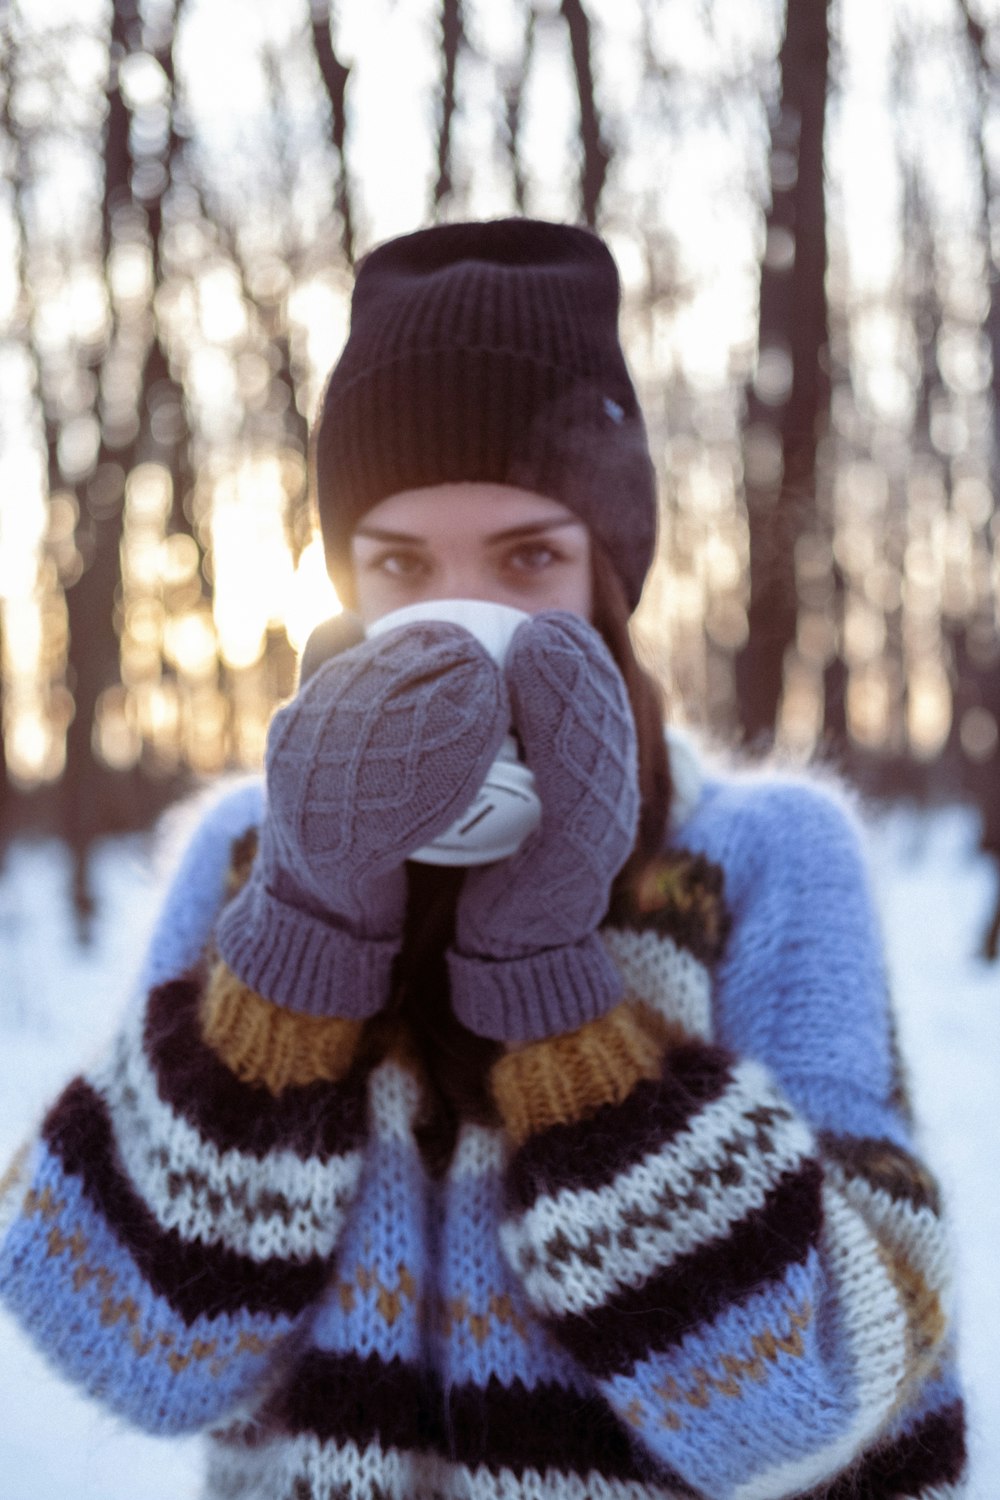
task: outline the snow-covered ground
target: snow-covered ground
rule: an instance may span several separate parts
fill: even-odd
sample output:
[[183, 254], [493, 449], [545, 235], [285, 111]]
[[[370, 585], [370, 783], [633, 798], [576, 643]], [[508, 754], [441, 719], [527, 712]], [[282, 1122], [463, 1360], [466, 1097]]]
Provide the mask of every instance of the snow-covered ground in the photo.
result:
[[[928, 815], [897, 808], [873, 823], [872, 856], [905, 1053], [927, 1156], [942, 1180], [952, 1217], [959, 1283], [961, 1344], [970, 1408], [974, 1500], [991, 1500], [1000, 1486], [1000, 1387], [994, 1345], [1000, 1329], [1000, 1283], [994, 1258], [1000, 1241], [1000, 1194], [997, 1183], [1000, 1070], [1000, 970], [973, 957], [992, 898], [992, 872], [975, 850], [975, 819], [961, 808]], [[115, 1025], [155, 909], [157, 885], [145, 840], [112, 841], [98, 849], [95, 872], [101, 915], [91, 947], [79, 948], [66, 900], [67, 866], [60, 846], [46, 842], [15, 846], [0, 877], [0, 1164], [12, 1152], [64, 1080], [103, 1047]], [[199, 1468], [197, 1443], [139, 1437], [79, 1398], [50, 1373], [8, 1320], [0, 1314], [0, 1494], [13, 1500], [196, 1500]]]

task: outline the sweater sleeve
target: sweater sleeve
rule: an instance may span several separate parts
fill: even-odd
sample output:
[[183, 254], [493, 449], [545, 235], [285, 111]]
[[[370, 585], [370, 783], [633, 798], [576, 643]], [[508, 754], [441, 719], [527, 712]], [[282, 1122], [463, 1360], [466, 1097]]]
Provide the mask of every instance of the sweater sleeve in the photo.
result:
[[[630, 995], [619, 1009], [571, 1034], [511, 1050], [494, 1065], [494, 1091], [512, 1141], [502, 1245], [529, 1298], [554, 1337], [574, 1356], [662, 1477], [711, 1500], [958, 1496], [965, 1469], [964, 1425], [949, 1328], [947, 1253], [935, 1183], [914, 1152], [896, 1069], [877, 932], [856, 833], [838, 805], [823, 793], [796, 786], [759, 791], [705, 843], [735, 875], [725, 922], [699, 882], [685, 890], [674, 863], [663, 886], [672, 908], [664, 927], [618, 941]], [[724, 1023], [727, 1046], [707, 1039], [703, 958], [716, 958], [714, 1019]], [[732, 920], [724, 948], [697, 937], [699, 909], [717, 935]], [[705, 868], [700, 852], [687, 869]]]
[[251, 854], [260, 797], [243, 787], [211, 808], [197, 827], [166, 896], [143, 969], [143, 990], [104, 1061], [70, 1082], [0, 1186], [0, 1297], [63, 1375], [137, 1425], [155, 1433], [196, 1431], [226, 1416], [265, 1385], [321, 1295], [360, 1170], [365, 1104], [363, 1083], [353, 1068], [361, 1023], [290, 1017], [244, 987], [211, 953], [213, 921]]

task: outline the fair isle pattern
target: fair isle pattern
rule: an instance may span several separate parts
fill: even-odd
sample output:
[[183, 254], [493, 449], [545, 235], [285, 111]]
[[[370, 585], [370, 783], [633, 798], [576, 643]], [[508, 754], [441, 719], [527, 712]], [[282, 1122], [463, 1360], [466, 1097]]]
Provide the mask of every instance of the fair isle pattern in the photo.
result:
[[[48, 1185], [30, 1190], [6, 1252], [4, 1288], [7, 1301], [66, 1374], [142, 1426], [155, 1419], [155, 1430], [169, 1432], [207, 1424], [261, 1381], [275, 1349], [282, 1344], [293, 1326], [289, 1317], [184, 1319], [163, 1296], [156, 1295], [142, 1271], [123, 1257], [121, 1246], [91, 1210], [71, 1180], [55, 1191]], [[38, 1167], [37, 1182], [59, 1182], [59, 1168], [43, 1152]]]
[[186, 1338], [162, 1329], [144, 1333], [141, 1305], [127, 1290], [123, 1278], [100, 1259], [98, 1239], [90, 1240], [80, 1226], [70, 1236], [58, 1226], [69, 1205], [69, 1200], [57, 1200], [46, 1187], [40, 1195], [29, 1191], [24, 1206], [25, 1217], [50, 1226], [45, 1237], [47, 1258], [57, 1261], [64, 1256], [71, 1269], [74, 1292], [88, 1295], [99, 1308], [102, 1328], [120, 1328], [129, 1348], [140, 1360], [165, 1364], [173, 1376], [179, 1376], [191, 1366], [207, 1362], [213, 1380], [222, 1376], [227, 1361], [242, 1354], [266, 1354], [270, 1342], [255, 1333], [239, 1332], [234, 1339], [200, 1337], [197, 1333]]
[[[227, 1435], [224, 1465], [230, 1477], [243, 1465], [243, 1482], [269, 1494], [374, 1496], [387, 1494], [411, 1496], [533, 1493], [531, 1474], [546, 1475], [541, 1493], [646, 1494], [627, 1439], [602, 1409], [573, 1361], [547, 1338], [501, 1254], [495, 1227], [502, 1208], [504, 1153], [501, 1132], [466, 1124], [439, 1195], [429, 1183], [412, 1134], [421, 1093], [407, 1068], [390, 1059], [373, 1073], [369, 1091], [369, 1146], [356, 1217], [345, 1233], [337, 1268], [312, 1326], [310, 1348], [262, 1412], [243, 1460], [236, 1434]], [[436, 1227], [424, 1206], [437, 1197], [443, 1217]], [[430, 1277], [429, 1246], [433, 1246], [439, 1276]]]
[[[684, 1441], [691, 1455], [681, 1470], [699, 1486], [709, 1487], [705, 1466], [713, 1410], [738, 1397], [743, 1399], [739, 1464], [758, 1470], [752, 1479], [738, 1482], [739, 1465], [724, 1492], [757, 1500], [800, 1493], [845, 1466], [872, 1441], [896, 1409], [913, 1373], [913, 1345], [925, 1356], [927, 1332], [915, 1339], [909, 1308], [897, 1292], [885, 1252], [850, 1206], [831, 1189], [822, 1189], [823, 1211], [809, 1226], [800, 1248], [783, 1228], [795, 1220], [794, 1200], [787, 1201], [770, 1239], [746, 1233], [747, 1222], [729, 1225], [729, 1241], [742, 1240], [743, 1255], [731, 1256], [725, 1269], [733, 1291], [746, 1288], [711, 1315], [709, 1297], [696, 1320], [665, 1307], [673, 1290], [675, 1303], [705, 1295], [713, 1253], [711, 1236], [689, 1255], [689, 1265], [672, 1279], [669, 1261], [625, 1292], [611, 1291], [604, 1309], [630, 1315], [641, 1331], [604, 1321], [593, 1296], [582, 1296], [584, 1279], [568, 1255], [559, 1255], [573, 1289], [541, 1302], [551, 1328], [604, 1383], [614, 1408], [652, 1444], [664, 1433], [674, 1437], [665, 1454]], [[804, 1435], [802, 1412], [819, 1400], [828, 1414], [840, 1410], [837, 1434], [819, 1445], [783, 1440], [783, 1433]], [[573, 1233], [574, 1217], [563, 1195], [534, 1200], [534, 1225], [551, 1236]], [[815, 1338], [816, 1310], [836, 1305], [841, 1325], [839, 1347], [829, 1339], [822, 1349]], [[768, 1386], [768, 1421], [753, 1419], [750, 1383]], [[742, 1338], [732, 1336], [744, 1306], [756, 1307], [758, 1321], [745, 1321]], [[802, 1451], [775, 1464], [772, 1458], [798, 1445]], [[805, 1176], [798, 1184], [806, 1201], [813, 1186]], [[775, 1290], [753, 1292], [767, 1278]], [[748, 1259], [757, 1275], [747, 1274]]]
[[[624, 1422], [660, 1440], [683, 1459], [678, 1465], [699, 1490], [710, 1486], [726, 1494], [736, 1487], [761, 1453], [793, 1453], [803, 1445], [798, 1422], [790, 1421], [787, 1406], [792, 1385], [801, 1381], [804, 1407], [819, 1345], [815, 1311], [801, 1287], [793, 1284], [779, 1298], [762, 1291], [716, 1319], [708, 1329], [694, 1331], [674, 1351], [639, 1362], [628, 1374], [608, 1379], [605, 1390]], [[706, 1448], [710, 1433], [724, 1423], [729, 1440], [723, 1453]], [[824, 1431], [830, 1419], [822, 1407], [811, 1414], [812, 1437]]]
[[448, 1294], [435, 1321], [438, 1337], [434, 1360], [448, 1388], [486, 1389], [494, 1377], [506, 1391], [518, 1386], [538, 1400], [548, 1388], [565, 1391], [580, 1405], [587, 1404], [588, 1384], [567, 1354], [548, 1338], [531, 1309], [525, 1285], [506, 1260], [496, 1228], [504, 1212], [505, 1176], [500, 1132], [468, 1124], [463, 1128], [445, 1184], [437, 1255]]
[[811, 1133], [778, 1097], [760, 1065], [744, 1061], [733, 1073], [728, 1090], [692, 1120], [669, 1153], [648, 1154], [606, 1186], [562, 1192], [536, 1201], [524, 1215], [508, 1219], [502, 1234], [503, 1245], [531, 1300], [556, 1316], [598, 1306], [622, 1286], [638, 1287], [701, 1245], [723, 1239], [731, 1227], [765, 1206], [769, 1193], [807, 1162], [814, 1148]]
[[108, 1103], [115, 1145], [126, 1174], [164, 1231], [175, 1229], [182, 1239], [222, 1246], [253, 1260], [281, 1259], [300, 1260], [332, 1254], [361, 1171], [360, 1148], [325, 1161], [316, 1156], [303, 1157], [291, 1150], [276, 1150], [262, 1157], [234, 1148], [223, 1151], [162, 1100], [141, 1040], [141, 1019], [135, 1017], [117, 1041], [108, 1071], [95, 1077], [95, 1086]]
[[[314, 1231], [293, 1205], [314, 1182], [331, 1215], [343, 1217], [352, 1182], [358, 1178], [364, 1099], [363, 1084], [299, 1091], [299, 1099], [270, 1100], [260, 1091], [250, 1095], [198, 1041], [199, 979], [193, 977], [152, 991], [145, 1013], [126, 1029], [107, 1070], [71, 1082], [45, 1121], [31, 1185], [3, 1245], [2, 1277], [6, 1299], [47, 1350], [79, 1383], [142, 1425], [169, 1432], [208, 1424], [260, 1386], [281, 1347], [313, 1306], [329, 1274], [329, 1257], [336, 1235], [324, 1221]], [[252, 1162], [264, 1160], [268, 1168], [248, 1192]], [[326, 1168], [331, 1182], [324, 1192], [320, 1180]]]
[[824, 1237], [832, 1292], [838, 1295], [843, 1318], [846, 1361], [855, 1398], [855, 1410], [841, 1432], [829, 1442], [801, 1456], [769, 1468], [735, 1489], [737, 1500], [768, 1500], [768, 1496], [801, 1493], [844, 1467], [871, 1442], [894, 1409], [907, 1378], [907, 1330], [905, 1312], [889, 1277], [877, 1243], [871, 1239], [843, 1200], [829, 1190], [824, 1193]]
[[[684, 1384], [674, 1375], [664, 1376], [652, 1390], [657, 1418], [661, 1426], [675, 1432], [681, 1431], [685, 1425], [684, 1414], [687, 1408], [705, 1410], [716, 1397], [740, 1398], [748, 1381], [762, 1386], [769, 1379], [769, 1367], [785, 1356], [789, 1359], [801, 1359], [805, 1350], [803, 1335], [813, 1324], [813, 1308], [807, 1299], [798, 1304], [788, 1303], [783, 1307], [775, 1329], [764, 1323], [748, 1336], [742, 1348], [735, 1342], [730, 1350], [719, 1354], [715, 1364], [694, 1365], [692, 1375]], [[624, 1420], [639, 1426], [648, 1417], [643, 1401], [634, 1396], [622, 1409]]]
[[[673, 846], [619, 900], [603, 939], [624, 977], [629, 1003], [579, 1036], [532, 1044], [503, 1058], [508, 1129], [465, 1124], [443, 1179], [431, 1179], [417, 1144], [424, 1090], [401, 1052], [364, 1074], [332, 1043], [331, 1079], [263, 1088], [205, 1031], [207, 966], [188, 972], [226, 887], [222, 842], [244, 833], [254, 797], [245, 789], [206, 817], [170, 894], [149, 965], [156, 982], [105, 1067], [69, 1085], [3, 1190], [11, 1223], [0, 1241], [0, 1289], [7, 1303], [71, 1380], [149, 1430], [210, 1432], [205, 1500], [824, 1500], [956, 1500], [965, 1494], [964, 1425], [949, 1330], [948, 1258], [934, 1182], [908, 1149], [907, 1121], [898, 1106], [880, 969], [852, 832], [827, 795], [793, 784], [706, 781]], [[643, 1041], [602, 1055], [599, 1041], [622, 1033]], [[261, 1058], [260, 1078], [282, 1078], [276, 1059]], [[816, 1119], [792, 1100], [819, 1100]], [[845, 1025], [861, 1039], [845, 1052]]]

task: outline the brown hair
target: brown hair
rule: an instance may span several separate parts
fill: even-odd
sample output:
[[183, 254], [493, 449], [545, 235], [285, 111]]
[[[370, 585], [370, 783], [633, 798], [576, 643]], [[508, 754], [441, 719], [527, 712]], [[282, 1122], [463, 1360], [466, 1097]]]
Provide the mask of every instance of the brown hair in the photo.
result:
[[[495, 1124], [498, 1120], [487, 1082], [488, 1070], [502, 1049], [500, 1044], [471, 1033], [452, 1015], [445, 953], [453, 937], [456, 905], [463, 878], [462, 870], [410, 865], [407, 918], [403, 947], [396, 967], [393, 999], [384, 1020], [374, 1028], [370, 1041], [380, 1051], [403, 1022], [409, 1045], [415, 1052], [427, 1080], [429, 1105], [419, 1129], [422, 1150], [432, 1171], [442, 1171], [450, 1158], [461, 1119]], [[671, 780], [663, 728], [664, 704], [659, 686], [636, 658], [628, 628], [629, 611], [624, 588], [606, 553], [594, 542], [592, 570], [595, 623], [623, 675], [637, 729], [641, 810], [635, 849], [616, 880], [616, 890], [642, 864], [660, 852], [670, 806]]]

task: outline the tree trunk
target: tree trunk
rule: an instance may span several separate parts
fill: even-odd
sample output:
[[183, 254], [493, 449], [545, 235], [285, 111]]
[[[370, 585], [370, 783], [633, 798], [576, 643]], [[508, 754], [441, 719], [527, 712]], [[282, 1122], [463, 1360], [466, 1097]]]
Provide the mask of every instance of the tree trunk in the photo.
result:
[[983, 27], [971, 14], [966, 0], [958, 0], [971, 53], [977, 91], [976, 128], [973, 132], [974, 165], [978, 175], [981, 198], [980, 235], [985, 247], [988, 272], [986, 277], [989, 296], [985, 325], [991, 356], [991, 385], [993, 428], [991, 463], [994, 478], [993, 491], [995, 498], [1000, 474], [1000, 294], [991, 243], [990, 211], [994, 200], [986, 142], [987, 114], [990, 96], [997, 81], [990, 64], [987, 48], [988, 38]]
[[829, 0], [789, 1], [781, 58], [781, 105], [772, 132], [771, 179], [772, 195], [760, 289], [758, 374], [748, 394], [745, 419], [746, 497], [750, 538], [749, 636], [736, 662], [737, 697], [745, 737], [751, 742], [767, 742], [773, 736], [781, 704], [785, 655], [795, 639], [798, 610], [795, 570], [795, 544], [815, 510], [817, 446], [829, 413], [829, 380], [827, 371], [826, 240], [823, 145], [829, 56]]
[[603, 136], [600, 117], [596, 101], [591, 55], [591, 22], [580, 0], [562, 0], [561, 12], [568, 28], [580, 111], [579, 122], [582, 155], [580, 174], [580, 207], [583, 220], [591, 228], [596, 228], [599, 204], [611, 158], [611, 150]]
[[353, 267], [355, 263], [355, 238], [353, 202], [346, 156], [347, 122], [346, 109], [346, 91], [351, 69], [337, 58], [332, 39], [329, 4], [324, 0], [316, 0], [313, 6], [311, 28], [314, 52], [331, 113], [331, 139], [337, 155], [338, 169], [335, 191], [335, 204], [341, 223], [341, 244], [348, 266]]
[[[985, 327], [991, 358], [992, 439], [990, 457], [991, 487], [994, 499], [992, 526], [997, 527], [997, 488], [1000, 483], [1000, 293], [991, 241], [990, 209], [994, 199], [986, 140], [988, 105], [997, 80], [990, 64], [987, 33], [970, 12], [967, 0], [958, 0], [970, 49], [977, 90], [976, 127], [973, 139], [981, 196], [981, 236], [985, 247], [989, 296]], [[995, 863], [997, 878], [997, 903], [982, 940], [983, 957], [996, 961], [1000, 947], [1000, 745], [995, 743], [992, 753], [984, 761], [963, 763], [963, 782], [972, 789], [980, 813], [982, 846]], [[980, 656], [967, 668], [974, 705], [990, 714], [1000, 727], [1000, 644], [997, 640], [995, 614], [992, 628], [998, 648], [990, 662], [984, 663]]]
[[[95, 759], [93, 742], [97, 704], [102, 691], [118, 679], [119, 645], [114, 623], [114, 606], [120, 583], [120, 547], [123, 517], [124, 483], [129, 460], [114, 432], [108, 431], [106, 410], [98, 410], [101, 427], [100, 450], [94, 473], [82, 488], [77, 544], [83, 560], [83, 572], [66, 594], [69, 631], [68, 676], [75, 712], [67, 733], [65, 770], [62, 785], [62, 827], [75, 861], [74, 896], [79, 917], [85, 923], [93, 906], [87, 878], [87, 854], [92, 840], [100, 832], [108, 775]], [[115, 215], [131, 204], [131, 156], [129, 142], [129, 114], [118, 82], [118, 65], [130, 48], [137, 19], [131, 0], [115, 0], [111, 23], [107, 96], [108, 110], [103, 152], [102, 251], [106, 267], [117, 231]], [[108, 397], [106, 378], [115, 361], [118, 325], [108, 284], [111, 324], [101, 364], [99, 386], [102, 396]]]
[[[155, 449], [155, 457], [169, 469], [172, 485], [172, 506], [168, 523], [170, 533], [182, 532], [198, 541], [184, 503], [193, 483], [191, 434], [184, 391], [172, 373], [155, 310], [151, 309], [152, 339], [144, 369], [140, 435], [149, 434]], [[175, 0], [173, 15], [155, 55], [168, 81], [169, 126], [160, 160], [162, 172], [159, 191], [144, 200], [150, 236], [154, 289], [163, 282], [163, 202], [183, 172], [184, 140], [177, 130], [176, 62], [173, 54], [186, 0]]]
[[437, 137], [437, 175], [433, 192], [433, 207], [436, 213], [442, 203], [453, 192], [452, 141], [452, 128], [456, 106], [456, 79], [458, 55], [464, 38], [464, 30], [461, 0], [442, 0], [441, 13], [441, 48], [443, 64], [443, 74]]
[[527, 213], [527, 183], [521, 149], [524, 99], [524, 92], [534, 53], [536, 13], [533, 6], [528, 6], [526, 14], [521, 62], [505, 79], [502, 86], [503, 108], [503, 145], [510, 165], [514, 202], [518, 215]]

